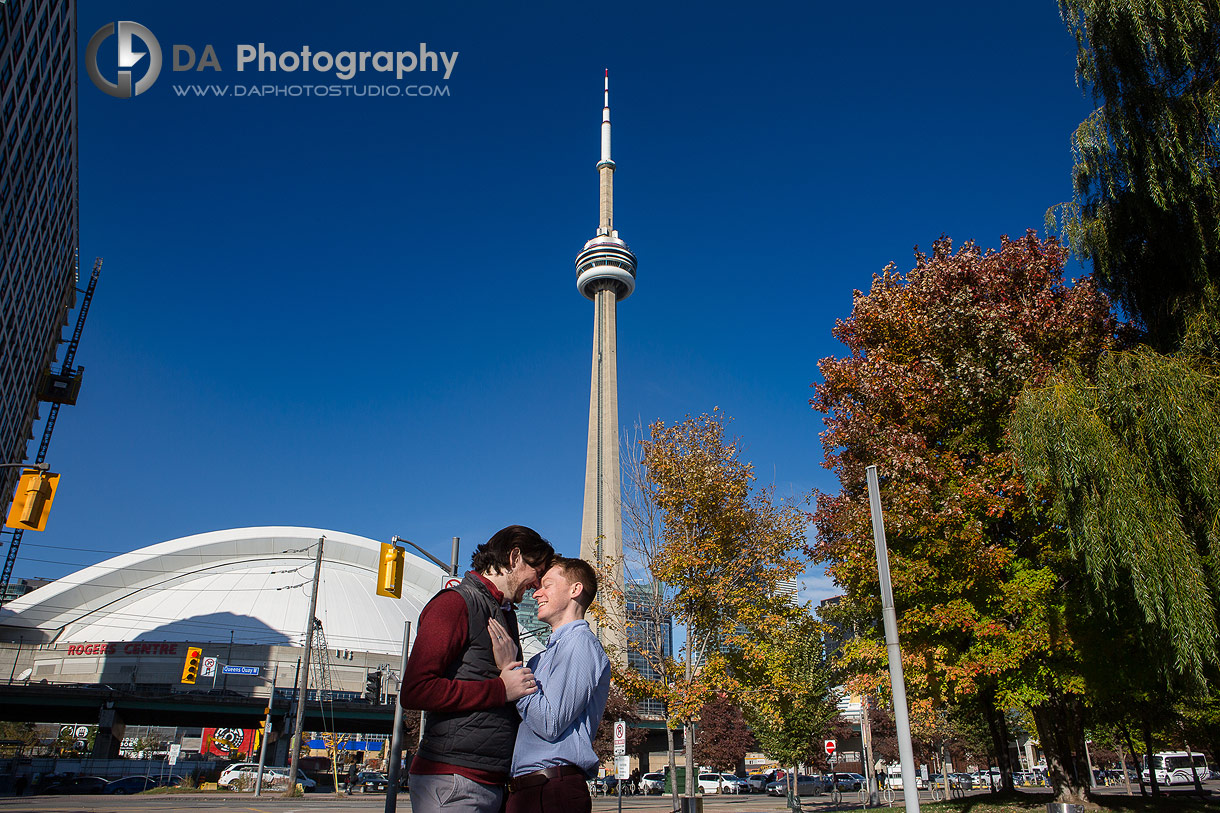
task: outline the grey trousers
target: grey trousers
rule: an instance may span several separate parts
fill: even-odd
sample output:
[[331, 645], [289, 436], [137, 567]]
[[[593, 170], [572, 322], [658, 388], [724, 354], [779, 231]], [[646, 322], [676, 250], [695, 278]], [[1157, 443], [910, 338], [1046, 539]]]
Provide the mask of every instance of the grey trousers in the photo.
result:
[[413, 813], [499, 813], [504, 791], [502, 787], [485, 785], [458, 775], [423, 775], [411, 774], [409, 780], [411, 807]]

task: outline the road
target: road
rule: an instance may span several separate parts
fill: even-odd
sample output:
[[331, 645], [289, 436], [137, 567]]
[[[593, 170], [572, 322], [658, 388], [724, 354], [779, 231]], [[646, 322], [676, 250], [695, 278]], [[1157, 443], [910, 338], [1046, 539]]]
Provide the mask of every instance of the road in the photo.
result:
[[[356, 795], [349, 797], [320, 793], [289, 799], [269, 795], [256, 799], [251, 794], [179, 793], [126, 796], [64, 796], [0, 797], [0, 813], [175, 813], [186, 813], [190, 811], [213, 811], [217, 813], [320, 813], [324, 810], [352, 813], [383, 813], [384, 797]], [[784, 798], [761, 795], [705, 796], [704, 809], [710, 813], [777, 813], [786, 809]], [[622, 799], [622, 810], [634, 813], [668, 813], [671, 809], [669, 796], [627, 796]], [[827, 795], [802, 798], [804, 810], [832, 813], [835, 809]], [[592, 809], [597, 813], [614, 813], [619, 809], [617, 797], [596, 797]], [[410, 813], [410, 802], [404, 793], [398, 798], [397, 813]], [[1121, 795], [1126, 791], [1121, 787], [1097, 788], [1098, 794]], [[1205, 791], [1220, 792], [1220, 781], [1203, 782]], [[859, 805], [848, 804], [846, 799], [839, 811], [860, 810]], [[970, 791], [969, 796], [987, 797], [988, 790]], [[1021, 792], [1048, 794], [1046, 789], [1025, 789]], [[1189, 789], [1175, 787], [1169, 793], [1185, 793]], [[921, 795], [921, 802], [931, 802], [926, 792]], [[855, 793], [846, 795], [854, 801]]]

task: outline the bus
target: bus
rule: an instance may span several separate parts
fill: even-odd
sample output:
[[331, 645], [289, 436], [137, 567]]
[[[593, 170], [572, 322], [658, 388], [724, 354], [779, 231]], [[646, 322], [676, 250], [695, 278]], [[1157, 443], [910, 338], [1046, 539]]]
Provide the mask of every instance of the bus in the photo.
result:
[[[1171, 752], [1159, 752], [1152, 755], [1152, 766], [1155, 772], [1157, 782], [1164, 785], [1183, 784], [1193, 784], [1192, 763], [1200, 781], [1208, 780], [1209, 770], [1204, 754], [1197, 752], [1173, 751]], [[1145, 782], [1152, 781], [1146, 759], [1142, 776]]]

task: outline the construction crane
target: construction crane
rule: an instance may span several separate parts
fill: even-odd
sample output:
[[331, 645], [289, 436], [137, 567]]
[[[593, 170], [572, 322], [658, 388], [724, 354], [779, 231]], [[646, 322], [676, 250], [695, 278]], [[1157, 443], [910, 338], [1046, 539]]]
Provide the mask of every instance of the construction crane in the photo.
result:
[[326, 727], [326, 704], [331, 703], [331, 723], [329, 732], [324, 732], [323, 737], [331, 763], [336, 796], [339, 791], [338, 773], [339, 735], [335, 731], [333, 706], [334, 692], [329, 652], [329, 648], [321, 621], [314, 617], [313, 655], [311, 661], [311, 670], [317, 687], [319, 704], [323, 726]]
[[[39, 383], [38, 400], [51, 403], [34, 464], [44, 463], [60, 406], [64, 404], [74, 405], [79, 391], [83, 368], [74, 368], [75, 357], [102, 266], [102, 258], [98, 257], [94, 263], [91, 275], [81, 303], [72, 337], [67, 347], [59, 373], [46, 372]], [[8, 551], [0, 578], [0, 604], [5, 600], [24, 529], [5, 529], [11, 536]]]

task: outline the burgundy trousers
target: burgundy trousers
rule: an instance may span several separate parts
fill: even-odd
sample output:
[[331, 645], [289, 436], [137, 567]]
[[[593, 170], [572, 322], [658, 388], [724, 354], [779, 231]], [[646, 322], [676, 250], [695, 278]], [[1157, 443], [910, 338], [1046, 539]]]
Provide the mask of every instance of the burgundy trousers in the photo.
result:
[[506, 813], [591, 813], [591, 801], [586, 780], [578, 773], [556, 779], [551, 779], [544, 784], [528, 788], [509, 794], [507, 800]]

